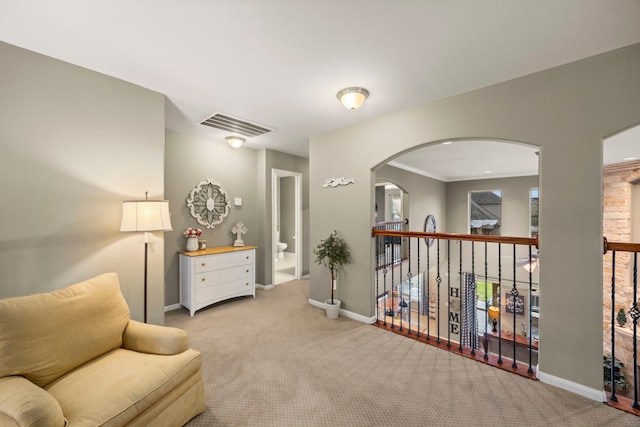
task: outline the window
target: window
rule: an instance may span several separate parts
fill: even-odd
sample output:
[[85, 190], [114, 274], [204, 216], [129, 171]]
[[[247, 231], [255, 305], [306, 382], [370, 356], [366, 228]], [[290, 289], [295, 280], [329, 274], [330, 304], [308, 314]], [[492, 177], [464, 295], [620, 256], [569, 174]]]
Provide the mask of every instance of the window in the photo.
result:
[[469, 192], [469, 234], [495, 235], [499, 237], [501, 222], [501, 201], [502, 199], [501, 190], [493, 190], [489, 191], [475, 191]]
[[530, 205], [530, 234], [533, 239], [538, 233], [538, 229], [539, 207], [539, 192], [538, 188], [534, 188], [530, 190], [530, 199], [529, 197]]

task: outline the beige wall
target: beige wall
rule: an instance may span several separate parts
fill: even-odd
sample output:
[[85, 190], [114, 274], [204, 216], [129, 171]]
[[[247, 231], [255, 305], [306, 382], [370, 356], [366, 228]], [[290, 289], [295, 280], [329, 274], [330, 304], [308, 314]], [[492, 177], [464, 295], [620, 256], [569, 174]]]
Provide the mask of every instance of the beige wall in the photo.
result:
[[[552, 378], [567, 380], [592, 391], [602, 390], [602, 189], [602, 139], [638, 123], [640, 115], [640, 44], [590, 58], [434, 103], [314, 137], [310, 141], [311, 246], [337, 228], [351, 246], [354, 262], [345, 268], [339, 293], [345, 309], [367, 316], [373, 316], [372, 253], [370, 230], [373, 219], [373, 168], [406, 151], [435, 141], [478, 137], [522, 142], [540, 147], [540, 213], [541, 299], [545, 302], [540, 308], [540, 371]], [[321, 302], [328, 295], [327, 272], [312, 263], [310, 298]], [[355, 184], [329, 189], [322, 188], [323, 179], [333, 176], [344, 176], [355, 179]], [[333, 208], [340, 205], [349, 216], [337, 216]]]
[[[135, 319], [143, 320], [143, 269], [144, 253], [141, 233], [119, 233], [122, 201], [143, 198], [147, 190], [150, 198], [163, 199], [164, 149], [164, 98], [161, 94], [97, 73], [0, 42], [0, 179], [0, 199], [2, 203], [0, 216], [0, 298], [54, 290], [110, 270], [119, 274], [122, 290]], [[162, 233], [156, 233], [149, 249], [149, 322], [164, 323], [163, 260], [164, 239]]]

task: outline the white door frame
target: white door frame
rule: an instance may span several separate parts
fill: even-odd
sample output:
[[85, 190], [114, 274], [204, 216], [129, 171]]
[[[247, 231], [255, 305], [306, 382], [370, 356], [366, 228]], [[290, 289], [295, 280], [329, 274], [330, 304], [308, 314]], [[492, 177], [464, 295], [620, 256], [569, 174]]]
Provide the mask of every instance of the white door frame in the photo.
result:
[[295, 245], [295, 279], [299, 281], [301, 277], [302, 261], [302, 173], [272, 168], [272, 233], [271, 246], [272, 284], [275, 285], [275, 268], [277, 253], [277, 206], [279, 195], [278, 179], [282, 177], [294, 177], [294, 185], [295, 231], [294, 239]]

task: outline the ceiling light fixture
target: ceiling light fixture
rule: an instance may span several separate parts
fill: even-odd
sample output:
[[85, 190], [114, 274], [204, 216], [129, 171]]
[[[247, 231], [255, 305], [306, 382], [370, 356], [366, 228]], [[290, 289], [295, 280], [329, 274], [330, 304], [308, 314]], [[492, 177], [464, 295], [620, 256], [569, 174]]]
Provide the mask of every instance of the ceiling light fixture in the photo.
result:
[[235, 136], [229, 136], [225, 138], [230, 147], [235, 148], [239, 148], [244, 144], [245, 140], [244, 138]]
[[337, 94], [337, 97], [345, 108], [352, 110], [358, 109], [369, 95], [369, 93], [366, 89], [359, 87], [349, 87], [339, 91]]

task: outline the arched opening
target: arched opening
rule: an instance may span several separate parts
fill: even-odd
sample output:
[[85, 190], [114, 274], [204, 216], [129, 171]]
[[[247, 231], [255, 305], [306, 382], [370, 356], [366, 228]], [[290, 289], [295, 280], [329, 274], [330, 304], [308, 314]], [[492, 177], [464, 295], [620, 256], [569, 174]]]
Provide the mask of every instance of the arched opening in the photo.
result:
[[[616, 134], [604, 140], [603, 145], [603, 234], [607, 241], [625, 243], [640, 243], [640, 125]], [[633, 321], [630, 312], [637, 302], [637, 296], [634, 291], [634, 252], [616, 251], [614, 259], [612, 252], [607, 252], [603, 258], [603, 353], [606, 365], [612, 357], [618, 365], [615, 374], [616, 392], [619, 396], [633, 398], [633, 379], [640, 371], [634, 358], [634, 348]], [[611, 392], [611, 376], [605, 371], [605, 388]]]
[[[505, 338], [504, 349], [513, 342], [511, 358], [535, 366], [537, 362], [540, 291], [537, 251], [528, 254], [528, 246], [514, 247], [502, 253], [497, 245], [484, 248], [469, 242], [424, 239], [407, 244], [409, 261], [399, 268], [385, 270], [383, 280], [400, 283], [376, 288], [378, 313], [383, 312], [385, 321], [408, 323], [410, 328], [417, 327], [420, 332], [458, 343], [462, 346], [479, 348], [482, 338], [486, 339], [485, 353], [500, 354], [499, 343]], [[538, 147], [515, 142], [473, 138], [434, 142], [398, 155], [374, 169], [376, 181], [391, 180], [411, 194], [411, 204], [407, 215], [409, 230], [498, 237], [503, 236], [529, 238], [537, 234], [540, 189], [538, 175]], [[496, 338], [487, 338], [491, 333], [490, 308], [498, 310], [505, 319], [494, 332]], [[534, 343], [533, 359], [529, 354], [530, 343]]]

